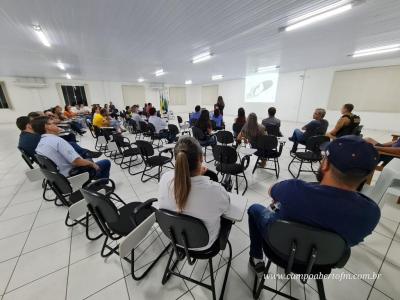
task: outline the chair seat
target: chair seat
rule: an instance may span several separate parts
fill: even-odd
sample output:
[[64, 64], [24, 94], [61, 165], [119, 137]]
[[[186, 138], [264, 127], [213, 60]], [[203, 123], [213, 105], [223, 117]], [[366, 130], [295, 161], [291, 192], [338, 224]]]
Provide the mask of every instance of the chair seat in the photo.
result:
[[[68, 197], [70, 203], [71, 201], [71, 205], [80, 201], [84, 198], [80, 191], [81, 190], [78, 190], [74, 192]], [[113, 188], [111, 186], [99, 185], [97, 186], [91, 186], [91, 190], [95, 191], [99, 191], [103, 189], [104, 189], [106, 194], [107, 193], [113, 192]]]
[[122, 154], [124, 157], [128, 157], [136, 155], [139, 155], [140, 153], [139, 149], [137, 148], [131, 148], [124, 150]]
[[237, 175], [238, 174], [244, 172], [244, 169], [242, 165], [240, 164], [234, 163], [236, 164], [225, 164], [217, 163], [216, 168], [217, 171], [222, 173], [225, 174]]
[[321, 160], [322, 158], [321, 154], [317, 154], [312, 152], [296, 152], [295, 155], [298, 158], [304, 160], [316, 162]]
[[165, 164], [171, 161], [171, 159], [170, 157], [162, 156], [151, 156], [153, 157], [149, 157], [146, 161], [147, 164], [151, 166], [160, 166]]
[[[125, 236], [129, 234], [132, 230], [136, 228], [135, 224], [132, 222], [131, 217], [135, 208], [143, 203], [141, 202], [131, 202], [120, 208], [118, 211], [120, 215], [119, 222], [109, 223], [110, 228], [116, 233], [120, 235]], [[139, 211], [136, 215], [136, 219], [137, 225], [141, 223], [156, 210], [152, 207], [144, 208]]]
[[[282, 268], [285, 269], [287, 265], [287, 260], [280, 256], [264, 242], [263, 245], [264, 252], [267, 258], [273, 262], [271, 263], [273, 263]], [[310, 273], [313, 274], [320, 274], [318, 273], [326, 274], [330, 274], [333, 267], [334, 266], [325, 265], [321, 265], [323, 266], [314, 266], [311, 271]], [[295, 261], [292, 268], [292, 273], [301, 274], [305, 274], [306, 272], [306, 267], [308, 267], [304, 264], [300, 264]]]

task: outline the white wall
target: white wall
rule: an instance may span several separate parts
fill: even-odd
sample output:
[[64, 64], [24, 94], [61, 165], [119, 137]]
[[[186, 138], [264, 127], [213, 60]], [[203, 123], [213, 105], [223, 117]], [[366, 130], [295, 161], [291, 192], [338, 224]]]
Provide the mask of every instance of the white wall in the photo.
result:
[[[326, 108], [327, 106], [334, 72], [338, 70], [378, 66], [383, 66], [400, 64], [400, 59], [392, 59], [341, 66], [286, 73], [281, 73], [279, 79], [275, 106], [278, 111], [278, 117], [285, 121], [294, 121], [305, 122], [311, 119], [313, 111], [316, 107]], [[0, 110], [0, 123], [14, 122], [16, 117], [29, 113], [30, 111], [43, 110], [58, 104], [63, 106], [64, 102], [56, 87], [56, 83], [71, 84], [86, 84], [89, 104], [94, 103], [104, 104], [111, 100], [118, 108], [124, 108], [124, 103], [122, 93], [122, 85], [126, 82], [86, 81], [68, 81], [60, 79], [47, 79], [48, 87], [31, 89], [18, 87], [13, 83], [15, 78], [0, 78], [5, 83], [7, 92], [11, 101], [12, 109], [8, 110]], [[223, 96], [226, 104], [225, 113], [229, 115], [235, 115], [239, 107], [245, 107], [246, 113], [255, 112], [261, 118], [265, 117], [269, 105], [264, 103], [244, 103], [244, 79], [219, 82], [219, 94]], [[362, 112], [354, 111], [361, 116], [362, 123], [366, 128], [393, 131], [399, 131], [400, 114], [396, 113]], [[193, 111], [195, 105], [201, 105], [201, 85], [192, 85], [186, 87], [187, 104], [182, 106], [170, 106], [173, 111], [187, 117], [186, 113]], [[150, 89], [146, 85], [145, 92], [146, 99], [138, 105], [143, 105], [144, 102], [150, 102], [159, 107], [159, 94], [157, 90]], [[340, 116], [338, 111], [327, 111], [327, 118], [332, 126]], [[344, 102], [351, 102], [351, 99], [344, 99]]]

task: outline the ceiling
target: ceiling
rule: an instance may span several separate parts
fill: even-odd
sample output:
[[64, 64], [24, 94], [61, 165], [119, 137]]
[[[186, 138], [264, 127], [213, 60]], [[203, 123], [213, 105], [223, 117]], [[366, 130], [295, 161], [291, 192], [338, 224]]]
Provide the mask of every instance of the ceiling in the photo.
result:
[[[279, 32], [279, 28], [287, 24], [288, 20], [333, 3], [338, 0], [160, 0], [135, 1], [130, 0], [0, 0], [0, 76], [33, 76], [62, 78], [67, 71], [75, 79], [135, 82], [141, 76], [147, 81], [181, 84], [189, 78], [195, 83], [210, 83], [212, 74], [223, 74], [225, 79], [241, 78], [252, 73], [260, 66], [279, 65], [284, 72], [399, 56], [399, 53], [354, 59], [347, 55], [357, 49], [390, 44], [400, 42], [400, 0], [370, 0], [341, 15], [291, 32]], [[40, 24], [52, 45], [49, 49], [41, 44], [32, 30], [32, 24]], [[191, 58], [208, 50], [215, 54], [210, 60], [197, 64], [190, 63]], [[153, 72], [162, 67], [168, 74], [156, 78]], [[55, 64], [60, 59], [67, 67], [66, 72], [59, 70]]]

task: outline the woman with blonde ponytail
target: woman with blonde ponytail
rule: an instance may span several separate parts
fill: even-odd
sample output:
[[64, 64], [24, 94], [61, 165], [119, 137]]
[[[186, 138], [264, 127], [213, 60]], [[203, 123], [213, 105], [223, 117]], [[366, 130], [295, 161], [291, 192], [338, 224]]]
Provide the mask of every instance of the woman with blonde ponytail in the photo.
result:
[[209, 244], [204, 249], [210, 247], [216, 240], [219, 233], [221, 216], [229, 209], [229, 195], [221, 185], [217, 182], [212, 181], [207, 173], [211, 173], [202, 165], [203, 159], [203, 155], [201, 147], [197, 140], [192, 137], [185, 136], [179, 139], [174, 149], [175, 160], [175, 169], [164, 174], [161, 179], [159, 185], [159, 202], [160, 208], [166, 209], [195, 217], [203, 221], [209, 233]]

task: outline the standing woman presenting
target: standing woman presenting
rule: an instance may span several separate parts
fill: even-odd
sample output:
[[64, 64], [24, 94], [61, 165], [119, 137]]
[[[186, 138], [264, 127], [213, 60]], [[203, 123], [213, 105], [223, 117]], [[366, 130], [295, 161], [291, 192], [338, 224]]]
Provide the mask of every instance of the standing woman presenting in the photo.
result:
[[225, 105], [224, 101], [222, 96], [218, 96], [217, 102], [214, 106], [214, 110], [217, 107], [219, 110], [221, 115], [223, 115], [223, 112]]

